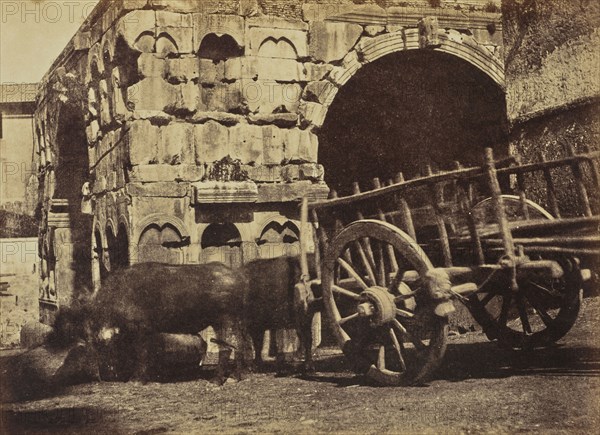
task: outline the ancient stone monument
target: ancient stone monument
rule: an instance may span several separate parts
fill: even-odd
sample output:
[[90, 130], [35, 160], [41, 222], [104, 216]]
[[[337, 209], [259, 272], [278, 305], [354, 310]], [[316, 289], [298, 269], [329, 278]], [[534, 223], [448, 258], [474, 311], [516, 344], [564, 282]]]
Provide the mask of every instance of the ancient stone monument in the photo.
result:
[[[379, 59], [398, 59], [397, 72], [414, 60], [433, 74], [452, 74], [451, 67], [457, 61], [482, 91], [461, 104], [461, 108], [494, 106], [488, 125], [505, 117], [502, 15], [485, 1], [461, 1], [462, 7], [431, 7], [430, 2], [273, 0], [122, 0], [101, 1], [43, 78], [35, 118], [42, 223], [40, 241], [41, 268], [40, 297], [42, 321], [49, 323], [58, 305], [69, 304], [84, 287], [99, 286], [106, 272], [138, 260], [189, 263], [217, 260], [236, 265], [252, 257], [298, 254], [298, 202], [302, 197], [325, 198], [329, 191], [324, 171], [339, 172], [343, 167], [352, 169], [352, 149], [339, 147], [347, 157], [345, 162], [321, 149], [324, 123], [337, 117], [330, 109], [359, 71], [376, 71]], [[418, 107], [418, 98], [407, 107]], [[373, 152], [366, 143], [362, 152]]]

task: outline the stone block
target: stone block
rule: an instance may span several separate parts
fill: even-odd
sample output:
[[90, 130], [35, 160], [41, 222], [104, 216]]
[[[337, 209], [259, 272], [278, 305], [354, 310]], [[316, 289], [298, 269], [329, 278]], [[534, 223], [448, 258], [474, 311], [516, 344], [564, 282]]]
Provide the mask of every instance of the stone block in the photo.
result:
[[314, 181], [318, 182], [323, 181], [324, 173], [324, 169], [322, 165], [314, 163], [307, 163], [299, 165], [299, 175], [301, 180], [307, 180]]
[[201, 89], [198, 110], [203, 111], [209, 111], [228, 112], [239, 108], [243, 101], [240, 84], [238, 83], [229, 84], [225, 83], [219, 83], [214, 86], [202, 87]]
[[239, 5], [239, 15], [246, 17], [250, 17], [258, 15], [260, 11], [260, 6], [259, 8], [258, 0], [240, 0]]
[[251, 180], [255, 182], [264, 183], [275, 183], [283, 181], [282, 174], [282, 170], [281, 166], [277, 165], [272, 165], [268, 166], [262, 165], [257, 166], [251, 166], [247, 167], [247, 172]]
[[128, 100], [128, 107], [136, 111], [165, 111], [167, 107], [172, 107], [176, 106], [178, 95], [178, 90], [176, 86], [171, 84], [160, 78], [146, 78], [139, 82], [128, 88], [127, 92]]
[[345, 57], [343, 61], [341, 66], [336, 66], [335, 65], [327, 78], [339, 87], [341, 87], [347, 83], [362, 66], [362, 65], [358, 59], [358, 55], [356, 51], [352, 51]]
[[115, 120], [120, 123], [121, 123], [127, 120], [131, 117], [131, 113], [128, 109], [123, 95], [124, 89], [121, 84], [121, 67], [114, 67], [112, 73], [112, 106]]
[[108, 85], [106, 80], [100, 80], [99, 85], [100, 107], [100, 122], [102, 127], [109, 126], [112, 122], [112, 116], [110, 108], [110, 98], [108, 89]]
[[278, 127], [272, 126], [263, 126], [263, 163], [267, 165], [280, 165], [284, 158], [284, 134], [285, 130], [281, 131]]
[[320, 127], [323, 125], [327, 112], [327, 107], [319, 103], [307, 102], [302, 102], [299, 108], [300, 114], [305, 124], [314, 125], [312, 126]]
[[199, 59], [199, 82], [203, 84], [215, 84], [219, 82], [223, 79], [224, 74], [225, 62], [219, 62], [215, 64], [212, 60], [208, 59]]
[[366, 25], [364, 31], [370, 36], [375, 36], [384, 32], [385, 32], [386, 28], [385, 26], [381, 25]]
[[129, 173], [130, 179], [133, 182], [141, 182], [145, 183], [154, 182], [164, 182], [175, 181], [178, 177], [180, 169], [178, 165], [162, 164], [154, 164], [152, 165], [142, 165], [134, 166]]
[[223, 79], [230, 81], [244, 79], [256, 79], [258, 76], [258, 60], [259, 58], [251, 56], [246, 56], [244, 57], [240, 57], [228, 59], [224, 62], [224, 66]]
[[296, 125], [298, 121], [298, 115], [295, 113], [271, 113], [269, 114], [252, 114], [248, 115], [248, 122], [253, 124], [262, 125], [275, 125], [279, 127], [292, 127]]
[[155, 9], [166, 10], [173, 12], [180, 13], [202, 12], [207, 13], [213, 13], [217, 12], [218, 3], [204, 0], [195, 1], [185, 0], [147, 0], [148, 5], [147, 6]]
[[272, 80], [280, 82], [296, 82], [305, 81], [306, 77], [303, 64], [298, 62], [294, 59], [266, 58], [259, 58], [257, 60], [257, 68], [258, 78], [262, 80], [270, 81]]
[[152, 125], [150, 121], [146, 120], [139, 120], [131, 123], [125, 139], [127, 143], [129, 158], [129, 162], [133, 165], [156, 163], [158, 160], [158, 140], [159, 130], [157, 126]]
[[321, 200], [327, 198], [329, 191], [328, 186], [324, 183], [315, 184], [310, 181], [297, 181], [299, 182], [271, 184], [265, 183], [257, 185], [258, 191], [258, 196], [257, 203], [288, 202], [295, 201], [307, 196], [310, 200]]
[[142, 53], [138, 58], [137, 65], [138, 63], [138, 73], [142, 78], [153, 77], [164, 77], [167, 69], [167, 64], [164, 59], [160, 59], [153, 53]]
[[214, 162], [220, 160], [224, 157], [231, 154], [229, 143], [229, 132], [228, 128], [214, 121], [210, 121], [204, 124], [198, 124], [194, 125], [194, 135], [196, 163], [199, 164]]
[[317, 21], [323, 21], [332, 16], [336, 16], [348, 13], [356, 10], [356, 5], [351, 3], [347, 4], [344, 4], [340, 2], [325, 2], [321, 3], [303, 3], [302, 7], [303, 19], [308, 22]]
[[255, 125], [240, 124], [230, 129], [231, 158], [239, 159], [243, 164], [248, 164], [252, 163], [261, 164], [263, 163], [263, 128]]
[[308, 46], [307, 32], [303, 30], [281, 29], [258, 27], [250, 27], [248, 31], [248, 54], [252, 56], [275, 58], [280, 58], [295, 59], [307, 57], [309, 53]]
[[297, 181], [301, 178], [300, 177], [299, 165], [295, 164], [290, 164], [282, 167], [282, 177], [283, 181], [288, 182], [292, 182]]
[[306, 86], [303, 95], [303, 99], [307, 101], [316, 102], [328, 106], [332, 103], [338, 91], [338, 89], [334, 84], [329, 81], [323, 80], [324, 81], [311, 82]]
[[167, 27], [193, 27], [192, 18], [191, 14], [185, 14], [173, 12], [158, 10], [156, 13], [156, 27], [160, 28]]
[[240, 16], [234, 15], [195, 13], [193, 16], [193, 45], [197, 51], [200, 46], [202, 41], [207, 34], [212, 33], [219, 35], [225, 34], [231, 36], [241, 48], [245, 46], [245, 33], [244, 18]]
[[302, 87], [296, 83], [281, 84], [273, 81], [257, 81], [243, 80], [241, 84], [244, 101], [247, 105], [250, 112], [257, 113], [266, 113], [281, 112], [282, 106], [286, 112], [292, 113], [297, 112], [302, 92]]
[[158, 140], [159, 160], [161, 163], [172, 164], [170, 165], [184, 163], [191, 164], [195, 163], [194, 138], [194, 132], [193, 125], [185, 122], [174, 122], [160, 128]]
[[388, 24], [386, 27], [387, 32], [392, 33], [397, 32], [401, 32], [406, 28], [401, 24], [395, 24], [391, 23], [392, 24]]
[[178, 85], [178, 91], [175, 106], [165, 109], [167, 111], [179, 115], [186, 116], [195, 113], [198, 108], [200, 97], [200, 89], [196, 83], [189, 82], [184, 84]]
[[322, 63], [318, 64], [310, 62], [305, 62], [304, 67], [305, 71], [304, 74], [306, 81], [317, 81], [321, 80], [326, 77], [328, 73], [332, 70], [333, 66], [329, 64]]
[[167, 28], [157, 28], [156, 47], [157, 56], [163, 58], [173, 54], [189, 54], [195, 51], [193, 43], [193, 27], [181, 27], [177, 28], [169, 27]]
[[207, 112], [203, 111], [201, 112], [196, 112], [192, 118], [192, 122], [197, 123], [204, 123], [209, 120], [213, 120], [218, 122], [224, 125], [234, 125], [239, 123], [245, 120], [244, 116], [231, 113], [223, 112]]
[[145, 183], [129, 182], [126, 187], [127, 194], [139, 197], [152, 197], [175, 198], [181, 198], [187, 196], [189, 193], [189, 184], [185, 183], [171, 182], [159, 182]]
[[136, 10], [128, 13], [120, 18], [116, 26], [118, 35], [120, 35], [130, 48], [143, 52], [152, 52], [154, 48], [154, 40], [156, 21], [155, 11], [151, 10]]
[[341, 60], [349, 52], [359, 39], [363, 31], [362, 26], [355, 24], [331, 22], [312, 22], [310, 31], [311, 37], [309, 47], [309, 53], [311, 57], [318, 61], [322, 61], [327, 63]]
[[270, 15], [268, 16], [262, 15], [264, 16], [249, 17], [246, 22], [248, 28], [253, 28], [253, 27], [277, 29], [306, 31], [310, 28], [304, 21], [295, 19], [289, 19]]
[[200, 63], [198, 58], [194, 56], [181, 58], [169, 59], [166, 63], [166, 77], [169, 82], [175, 84], [184, 83], [199, 78], [200, 70]]
[[194, 182], [199, 181], [203, 179], [206, 173], [204, 165], [186, 164], [176, 166], [178, 170], [177, 180], [190, 182]]
[[318, 137], [313, 133], [307, 130], [302, 130], [298, 128], [287, 130], [287, 134], [284, 138], [284, 157], [287, 162], [317, 162], [318, 146]]

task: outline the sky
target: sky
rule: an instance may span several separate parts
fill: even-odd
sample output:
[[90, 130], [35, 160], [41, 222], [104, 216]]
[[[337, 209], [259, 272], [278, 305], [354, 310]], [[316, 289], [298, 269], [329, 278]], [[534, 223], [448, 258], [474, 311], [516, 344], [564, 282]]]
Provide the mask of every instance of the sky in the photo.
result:
[[0, 83], [16, 83], [39, 82], [54, 60], [60, 53], [99, 0], [0, 0]]

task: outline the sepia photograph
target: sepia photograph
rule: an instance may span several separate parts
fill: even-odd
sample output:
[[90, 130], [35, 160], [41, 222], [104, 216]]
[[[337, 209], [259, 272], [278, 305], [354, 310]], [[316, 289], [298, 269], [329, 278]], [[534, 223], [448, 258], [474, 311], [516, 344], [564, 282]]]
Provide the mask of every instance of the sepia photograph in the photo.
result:
[[598, 431], [600, 417], [600, 2], [585, 0], [0, 0], [0, 434], [203, 434], [207, 433], [582, 434]]

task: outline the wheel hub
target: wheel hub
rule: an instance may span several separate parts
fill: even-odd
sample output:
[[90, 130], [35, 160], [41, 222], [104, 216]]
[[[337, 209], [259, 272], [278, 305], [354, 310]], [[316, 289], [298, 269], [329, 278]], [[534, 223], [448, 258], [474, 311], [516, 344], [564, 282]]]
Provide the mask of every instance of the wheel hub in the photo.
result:
[[396, 314], [396, 307], [393, 295], [385, 288], [377, 286], [373, 286], [363, 292], [362, 295], [368, 301], [358, 305], [358, 310], [357, 310], [360, 316], [370, 316], [373, 326], [380, 326], [393, 320]]

